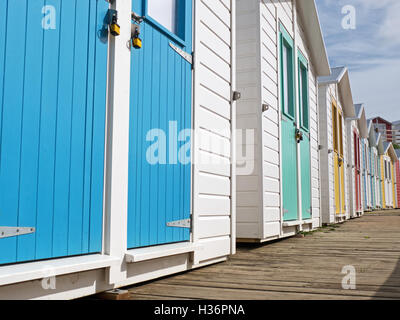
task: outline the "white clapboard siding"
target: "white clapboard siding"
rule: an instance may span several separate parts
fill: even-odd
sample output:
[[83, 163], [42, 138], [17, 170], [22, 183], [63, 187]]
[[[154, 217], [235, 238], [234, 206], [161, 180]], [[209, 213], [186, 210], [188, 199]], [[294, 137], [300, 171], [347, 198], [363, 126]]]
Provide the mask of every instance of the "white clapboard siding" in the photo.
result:
[[[255, 133], [255, 163], [253, 172], [246, 172], [244, 176], [238, 176], [237, 183], [237, 237], [264, 240], [273, 239], [284, 235], [282, 223], [281, 205], [282, 195], [281, 186], [280, 149], [281, 145], [280, 138], [279, 75], [279, 61], [278, 57], [279, 49], [279, 23], [283, 24], [309, 62], [310, 131], [311, 161], [311, 185], [313, 221], [313, 228], [321, 225], [320, 160], [319, 147], [320, 143], [319, 128], [319, 96], [317, 78], [314, 64], [310, 56], [309, 42], [304, 31], [303, 24], [295, 10], [294, 1], [266, 0], [237, 0], [237, 80], [238, 90], [242, 93], [242, 97], [237, 106], [237, 129], [253, 129]], [[262, 112], [262, 104], [268, 104], [269, 110]]]
[[195, 0], [196, 8], [195, 23], [196, 27], [195, 46], [196, 55], [195, 64], [195, 92], [194, 121], [195, 135], [194, 144], [195, 148], [193, 213], [194, 219], [193, 240], [203, 248], [196, 253], [195, 260], [199, 263], [228, 255], [233, 251], [231, 242], [232, 230], [232, 172], [231, 168], [232, 156], [232, 136], [231, 132], [232, 118], [231, 98], [232, 88], [232, 67], [231, 0]]

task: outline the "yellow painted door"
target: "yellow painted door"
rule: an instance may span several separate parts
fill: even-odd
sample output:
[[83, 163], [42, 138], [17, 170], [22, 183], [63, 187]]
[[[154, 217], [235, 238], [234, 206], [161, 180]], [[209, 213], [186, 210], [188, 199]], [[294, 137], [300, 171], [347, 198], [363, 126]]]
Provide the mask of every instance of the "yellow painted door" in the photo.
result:
[[333, 142], [334, 174], [334, 193], [335, 213], [340, 215], [341, 211], [341, 207], [340, 186], [340, 174], [341, 176], [339, 164], [340, 161], [338, 144], [339, 146], [338, 135], [338, 115], [336, 102], [332, 102], [332, 134]]
[[385, 185], [385, 167], [384, 158], [385, 157], [381, 156], [381, 174], [382, 192], [382, 206], [385, 210], [386, 206], [386, 202]]
[[341, 214], [344, 214], [346, 211], [345, 191], [344, 179], [345, 179], [344, 171], [344, 167], [343, 162], [342, 165], [340, 167], [340, 186], [341, 204]]
[[336, 214], [340, 214], [341, 210], [340, 199], [340, 194], [339, 175], [339, 160], [338, 155], [335, 151], [334, 156], [334, 176], [335, 202], [335, 212]]
[[345, 191], [345, 186], [344, 161], [344, 157], [343, 136], [343, 124], [342, 113], [338, 108], [338, 128], [339, 132], [338, 136], [339, 140], [339, 145], [338, 149], [339, 153], [339, 160], [340, 182], [340, 192], [341, 210], [340, 214], [344, 214], [346, 210]]

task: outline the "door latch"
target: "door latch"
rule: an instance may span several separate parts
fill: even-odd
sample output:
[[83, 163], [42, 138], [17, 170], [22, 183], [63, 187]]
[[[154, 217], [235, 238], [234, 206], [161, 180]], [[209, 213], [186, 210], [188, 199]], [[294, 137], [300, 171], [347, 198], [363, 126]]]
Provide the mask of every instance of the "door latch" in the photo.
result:
[[301, 143], [299, 142], [303, 141], [303, 133], [298, 129], [296, 129], [295, 134], [295, 136], [297, 143]]
[[131, 38], [132, 46], [136, 49], [141, 49], [142, 47], [142, 39], [140, 38], [140, 34], [141, 30], [140, 25], [136, 24], [132, 24], [131, 29]]
[[132, 22], [131, 29], [131, 38], [128, 46], [130, 50], [132, 46], [136, 49], [141, 49], [142, 47], [142, 40], [140, 37], [141, 29], [140, 25], [143, 21], [145, 17], [140, 16], [134, 12], [132, 12], [131, 15]]
[[113, 9], [109, 9], [109, 15], [110, 25], [109, 23], [110, 33], [114, 36], [119, 36], [120, 34], [120, 26], [118, 23], [118, 13], [117, 11]]

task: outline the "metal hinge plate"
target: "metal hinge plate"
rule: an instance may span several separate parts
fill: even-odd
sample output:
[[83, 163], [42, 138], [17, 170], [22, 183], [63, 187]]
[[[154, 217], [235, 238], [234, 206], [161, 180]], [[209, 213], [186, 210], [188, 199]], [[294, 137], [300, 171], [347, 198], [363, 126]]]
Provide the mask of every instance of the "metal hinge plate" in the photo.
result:
[[169, 46], [175, 51], [189, 63], [192, 65], [193, 65], [193, 55], [188, 53], [171, 43], [169, 43]]
[[5, 238], [30, 234], [35, 232], [35, 228], [31, 227], [0, 227], [0, 239]]
[[191, 229], [191, 219], [183, 219], [185, 220], [180, 220], [169, 222], [167, 224], [168, 227], [185, 228]]

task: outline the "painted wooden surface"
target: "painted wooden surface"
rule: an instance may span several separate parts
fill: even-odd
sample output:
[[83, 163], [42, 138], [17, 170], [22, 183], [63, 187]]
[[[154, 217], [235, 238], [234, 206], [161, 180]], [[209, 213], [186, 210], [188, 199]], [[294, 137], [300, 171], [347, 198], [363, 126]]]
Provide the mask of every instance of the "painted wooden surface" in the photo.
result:
[[360, 140], [358, 134], [354, 130], [354, 145], [355, 165], [355, 192], [356, 202], [355, 200], [356, 206], [356, 211], [358, 211], [362, 210], [361, 193], [361, 179], [360, 175], [361, 171], [360, 160]]
[[[281, 2], [269, 0], [238, 0], [237, 4], [238, 32], [237, 53], [238, 65], [238, 88], [242, 93], [242, 98], [238, 101], [237, 127], [241, 129], [254, 129], [256, 139], [254, 145], [255, 152], [254, 171], [245, 175], [239, 175], [237, 188], [238, 204], [237, 212], [238, 218], [238, 237], [245, 238], [272, 238], [279, 237], [281, 226], [281, 199], [284, 195], [281, 190], [282, 177], [281, 173], [284, 155], [280, 147], [284, 132], [281, 127], [279, 54], [279, 23], [283, 24], [291, 38], [296, 38], [296, 54], [298, 48], [309, 62], [308, 82], [309, 90], [309, 114], [310, 128], [309, 132], [310, 150], [310, 160], [312, 221], [314, 226], [318, 226], [320, 222], [320, 172], [319, 131], [318, 124], [319, 112], [317, 102], [317, 84], [313, 59], [310, 55], [309, 44], [304, 29], [304, 21], [293, 19], [296, 11], [292, 3]], [[261, 112], [261, 104], [269, 104], [269, 110]], [[286, 134], [292, 139], [294, 130]]]
[[193, 120], [195, 132], [202, 135], [203, 139], [194, 141], [193, 188], [193, 198], [192, 202], [193, 210], [193, 240], [204, 247], [196, 259], [202, 261], [227, 256], [235, 251], [235, 222], [236, 200], [232, 193], [236, 192], [234, 171], [231, 164], [234, 160], [233, 154], [235, 139], [231, 133], [235, 126], [236, 104], [232, 102], [232, 91], [236, 89], [233, 71], [235, 70], [234, 53], [232, 43], [234, 37], [232, 30], [234, 19], [231, 14], [235, 15], [236, 9], [235, 1], [231, 0], [218, 1], [210, 0], [196, 1], [195, 2], [195, 27], [194, 50], [196, 54], [194, 70], [194, 111]]
[[301, 171], [301, 191], [302, 189], [301, 195], [302, 199], [301, 204], [302, 202], [302, 219], [312, 219], [312, 206], [311, 201], [312, 197], [311, 192], [311, 176], [310, 141], [309, 134], [304, 132], [304, 140], [300, 143]]
[[[342, 300], [359, 299], [400, 299], [400, 211], [386, 211], [367, 215], [359, 219], [349, 221], [333, 228], [326, 228], [321, 232], [317, 232], [302, 238], [293, 238], [271, 244], [258, 246], [243, 246], [239, 248], [238, 253], [227, 262], [139, 286], [128, 288], [131, 300], [152, 299], [240, 299], [253, 300], [286, 299], [308, 300], [313, 299], [338, 299]], [[354, 266], [356, 273], [356, 290], [343, 290], [342, 285], [343, 276], [342, 271], [343, 266]]]
[[[173, 43], [189, 54], [192, 52], [192, 10], [191, 1], [182, 2], [177, 10], [177, 29], [183, 33], [177, 35], [164, 29], [164, 27], [150, 17], [147, 11], [147, 0], [132, 0], [133, 11], [147, 19], [142, 23], [140, 36], [143, 41], [143, 48], [139, 50], [132, 48], [131, 79], [130, 134], [128, 214], [128, 248], [134, 248], [190, 240], [190, 233], [188, 229], [167, 227], [167, 222], [191, 218], [191, 143], [190, 138], [192, 106], [192, 74], [191, 65], [172, 49], [168, 44]], [[182, 44], [177, 41], [175, 37], [181, 38]]]
[[386, 196], [387, 191], [385, 190], [386, 188], [386, 178], [385, 169], [386, 165], [385, 163], [384, 156], [381, 156], [381, 160], [380, 158], [381, 164], [381, 182], [382, 188], [381, 186], [382, 194], [382, 208], [384, 208], [384, 210], [387, 206], [387, 194]]
[[394, 168], [395, 168], [392, 161], [390, 164], [391, 168], [391, 174], [392, 192], [392, 207], [395, 208], [397, 207], [396, 200], [396, 195], [395, 184], [396, 174]]
[[297, 164], [297, 144], [295, 138], [295, 132], [296, 128], [293, 125], [293, 121], [288, 119], [284, 119], [281, 124], [282, 128], [282, 154], [286, 155], [282, 159], [282, 189], [284, 221], [297, 220], [298, 218], [298, 193]]
[[0, 263], [8, 263], [98, 252], [102, 251], [103, 185], [108, 32], [104, 24], [109, 4], [102, 0], [66, 1], [55, 0], [39, 1], [16, 0], [3, 2], [0, 11], [5, 23], [0, 34], [0, 97], [1, 101], [0, 132], [0, 226], [36, 227], [34, 234], [0, 240]]
[[397, 203], [397, 208], [400, 208], [400, 160], [399, 160], [395, 162], [396, 172], [396, 185]]

